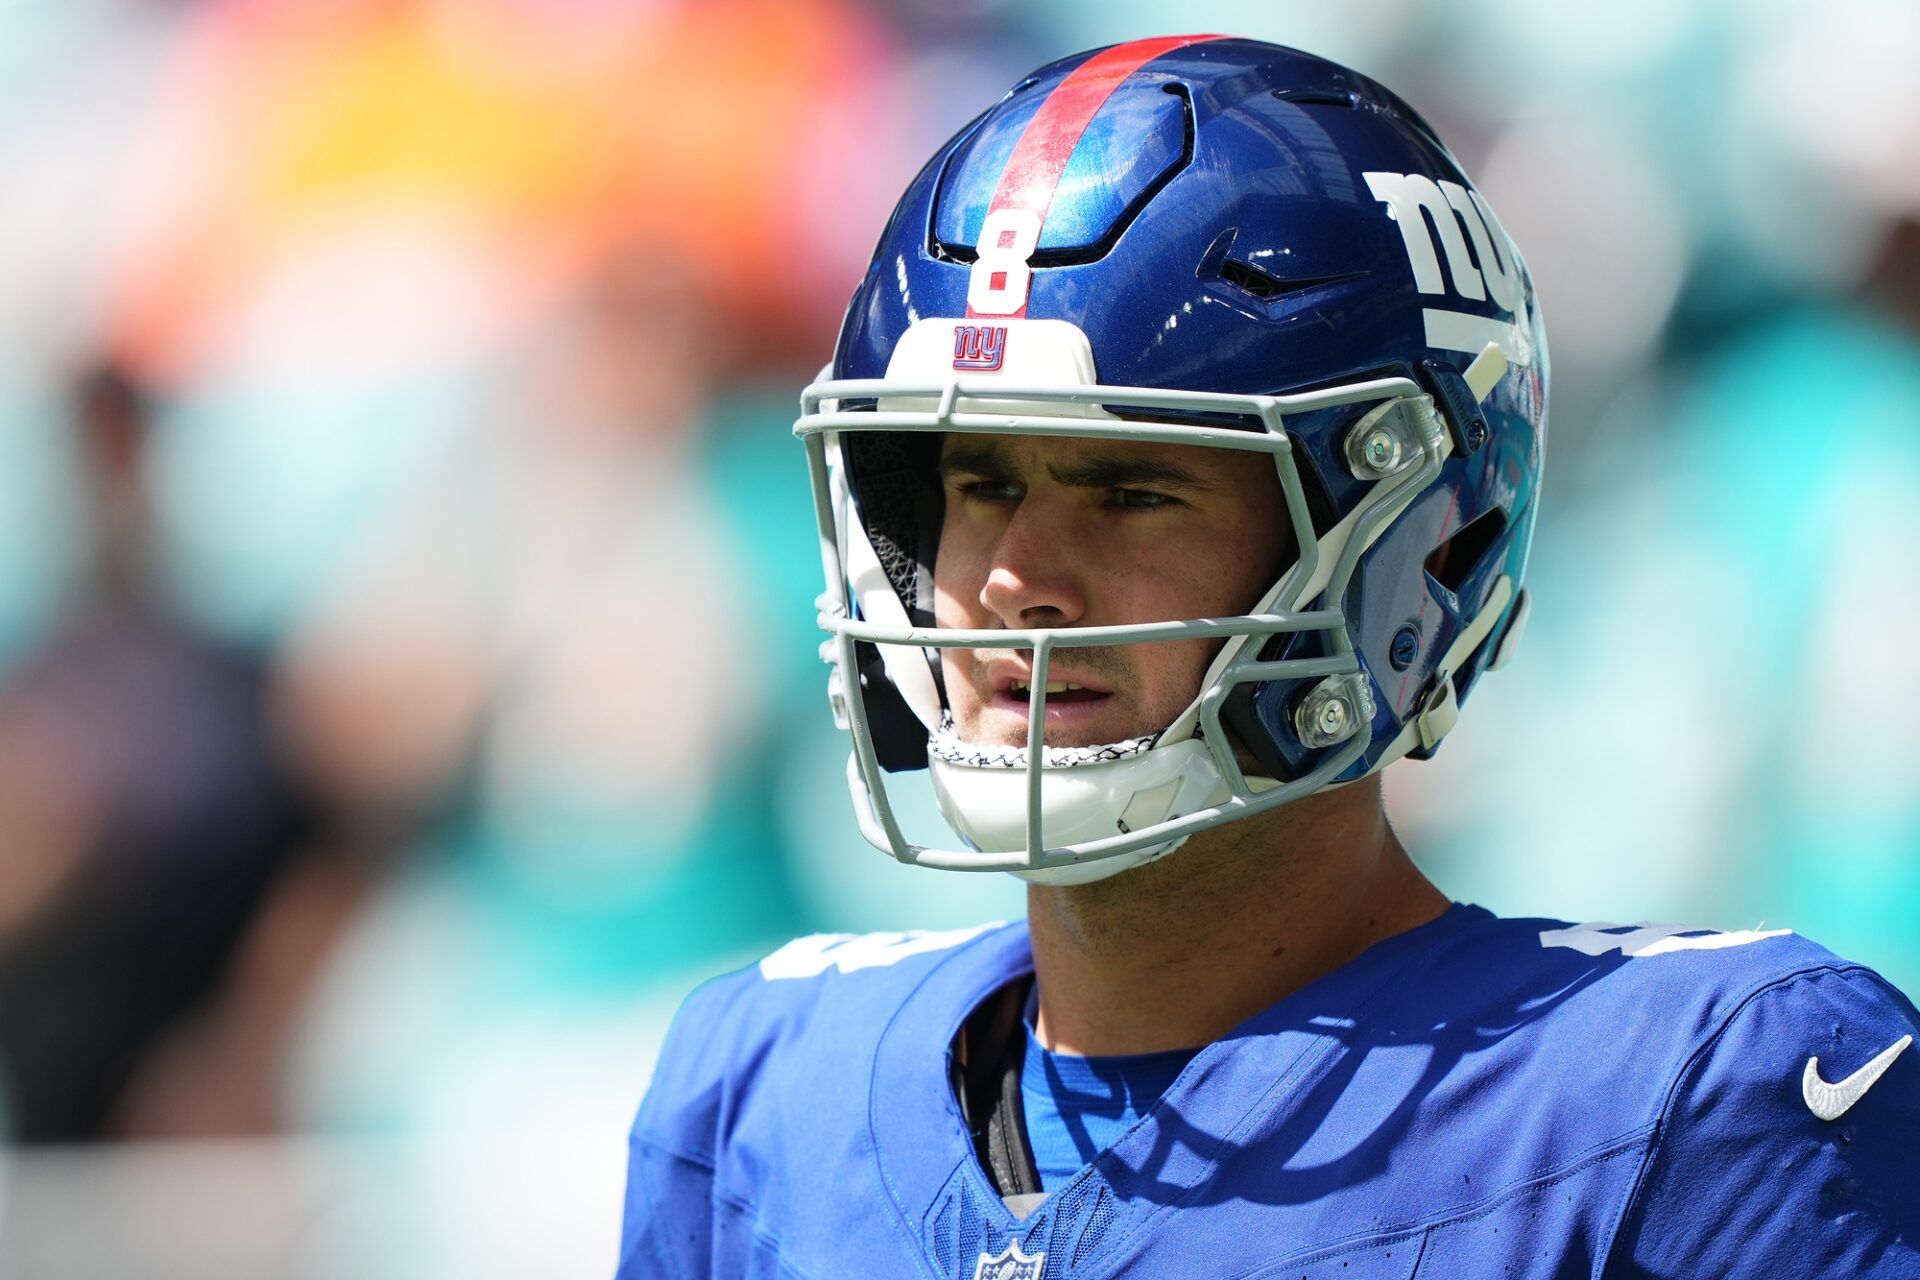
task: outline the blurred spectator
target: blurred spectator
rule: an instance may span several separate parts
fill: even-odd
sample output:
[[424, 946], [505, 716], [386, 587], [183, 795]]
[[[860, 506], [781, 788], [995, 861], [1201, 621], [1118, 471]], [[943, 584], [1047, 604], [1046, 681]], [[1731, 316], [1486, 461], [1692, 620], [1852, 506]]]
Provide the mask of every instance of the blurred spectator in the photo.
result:
[[64, 618], [38, 651], [18, 663], [0, 694], [0, 1047], [15, 1133], [25, 1142], [86, 1140], [113, 1134], [128, 1085], [145, 1062], [196, 1014], [214, 991], [268, 890], [287, 870], [297, 828], [295, 798], [273, 759], [258, 668], [178, 618], [152, 588], [151, 532], [144, 466], [151, 411], [140, 389], [109, 365], [86, 375], [75, 390], [73, 439], [84, 474], [90, 529], [87, 571]]
[[755, 627], [737, 554], [707, 495], [694, 442], [728, 340], [704, 283], [683, 263], [642, 246], [616, 258], [496, 382], [490, 410], [400, 489], [286, 649], [284, 682], [295, 751], [331, 805], [403, 819], [395, 837], [430, 851], [349, 934], [311, 1040], [313, 1107], [332, 1123], [401, 1119], [444, 1090], [449, 1047], [488, 1038], [519, 1011], [625, 997], [666, 975], [784, 931], [788, 915], [777, 850], [748, 788], [731, 793], [764, 685]]

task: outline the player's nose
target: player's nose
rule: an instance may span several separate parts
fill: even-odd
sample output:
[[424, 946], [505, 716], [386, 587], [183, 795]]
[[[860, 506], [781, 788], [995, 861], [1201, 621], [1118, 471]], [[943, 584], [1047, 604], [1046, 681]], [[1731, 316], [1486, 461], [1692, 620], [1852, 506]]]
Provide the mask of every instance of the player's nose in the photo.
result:
[[1048, 504], [1031, 500], [1023, 501], [999, 539], [979, 602], [1009, 628], [1076, 626], [1087, 613], [1085, 549], [1070, 520], [1056, 518]]

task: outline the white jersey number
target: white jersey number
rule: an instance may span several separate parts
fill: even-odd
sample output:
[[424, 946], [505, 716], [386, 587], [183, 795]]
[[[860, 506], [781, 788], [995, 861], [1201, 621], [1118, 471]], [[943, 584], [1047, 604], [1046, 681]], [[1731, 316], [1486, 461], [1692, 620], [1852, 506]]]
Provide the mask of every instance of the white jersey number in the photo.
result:
[[1571, 949], [1595, 957], [1616, 951], [1629, 958], [1645, 958], [1678, 952], [1716, 950], [1744, 946], [1771, 938], [1790, 935], [1792, 930], [1718, 932], [1687, 925], [1645, 924], [1630, 926], [1600, 922], [1541, 932], [1542, 947]]
[[864, 969], [892, 965], [910, 957], [955, 946], [999, 925], [1000, 921], [983, 925], [944, 932], [919, 931], [883, 932], [864, 935], [822, 934], [795, 939], [761, 961], [758, 969], [767, 980], [814, 978], [833, 968], [844, 974]]

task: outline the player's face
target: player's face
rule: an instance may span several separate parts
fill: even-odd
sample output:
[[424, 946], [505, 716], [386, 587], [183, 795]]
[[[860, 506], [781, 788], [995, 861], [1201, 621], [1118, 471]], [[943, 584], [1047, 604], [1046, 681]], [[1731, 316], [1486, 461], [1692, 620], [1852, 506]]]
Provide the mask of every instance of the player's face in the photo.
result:
[[[946, 507], [935, 571], [937, 625], [948, 628], [1057, 628], [1139, 623], [1236, 614], [1249, 610], [1294, 555], [1276, 467], [1266, 455], [1230, 449], [1082, 439], [953, 434], [943, 442], [940, 467]], [[1044, 741], [1053, 746], [1099, 745], [1155, 732], [1169, 724], [1197, 695], [1206, 668], [1222, 642], [1179, 641], [1052, 650]], [[1023, 745], [1027, 736], [1031, 651], [1008, 649], [941, 649], [947, 697], [960, 738], [980, 744]]]

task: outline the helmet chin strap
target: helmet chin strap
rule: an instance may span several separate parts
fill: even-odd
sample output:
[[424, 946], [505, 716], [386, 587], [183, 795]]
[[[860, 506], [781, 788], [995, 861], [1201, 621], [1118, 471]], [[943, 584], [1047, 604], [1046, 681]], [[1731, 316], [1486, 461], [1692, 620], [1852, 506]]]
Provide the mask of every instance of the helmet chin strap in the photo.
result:
[[[1047, 748], [1047, 762], [1040, 775], [1041, 822], [1048, 844], [1055, 847], [1137, 831], [1226, 800], [1230, 792], [1206, 743], [1195, 739], [1155, 746], [1152, 737], [1104, 748]], [[1024, 749], [983, 749], [937, 733], [929, 747], [929, 772], [936, 800], [945, 819], [970, 847], [989, 852], [1014, 852], [1027, 847], [1028, 765]], [[1034, 883], [1075, 884], [1096, 881], [1174, 852], [1185, 840], [1183, 836], [1120, 855], [1063, 867], [1022, 869], [1012, 873]]]

